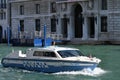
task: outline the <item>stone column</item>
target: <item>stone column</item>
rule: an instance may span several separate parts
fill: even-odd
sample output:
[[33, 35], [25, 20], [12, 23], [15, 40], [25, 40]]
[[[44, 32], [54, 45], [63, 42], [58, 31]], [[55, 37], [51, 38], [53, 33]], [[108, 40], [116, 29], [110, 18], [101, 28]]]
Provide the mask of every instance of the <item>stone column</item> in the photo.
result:
[[87, 40], [88, 38], [88, 31], [87, 22], [87, 18], [88, 17], [84, 16], [83, 29], [83, 35], [82, 40]]
[[72, 32], [71, 23], [71, 19], [69, 19], [68, 26], [67, 27], [68, 31], [68, 35], [67, 40], [70, 40], [72, 36]]
[[60, 4], [57, 4], [57, 11], [58, 9], [57, 14], [57, 21], [56, 25], [57, 23], [56, 32], [58, 34], [62, 34], [61, 28], [62, 26], [61, 25], [61, 21], [60, 8]]
[[56, 27], [57, 31], [56, 33], [58, 34], [62, 34], [61, 27], [61, 19], [62, 18], [58, 17], [57, 24], [57, 29]]
[[98, 25], [97, 22], [98, 24], [98, 19], [99, 18], [95, 17], [95, 40], [98, 40]]

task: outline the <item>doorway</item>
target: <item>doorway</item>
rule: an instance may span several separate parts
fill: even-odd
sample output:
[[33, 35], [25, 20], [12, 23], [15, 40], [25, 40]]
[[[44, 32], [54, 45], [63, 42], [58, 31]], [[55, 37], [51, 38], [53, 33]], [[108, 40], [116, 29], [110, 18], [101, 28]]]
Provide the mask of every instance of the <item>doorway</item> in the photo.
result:
[[67, 18], [62, 18], [62, 33], [64, 38], [67, 38], [68, 35], [66, 34], [68, 33], [67, 26], [68, 26], [67, 22]]
[[90, 17], [88, 18], [89, 26], [89, 36], [90, 38], [94, 38], [95, 36], [95, 21], [94, 17]]
[[75, 7], [74, 12], [74, 20], [75, 32], [74, 30], [75, 34], [74, 36], [76, 37], [74, 38], [82, 38], [83, 34], [83, 29], [82, 22], [83, 24], [82, 13], [82, 9], [81, 5], [77, 4]]
[[0, 26], [0, 44], [2, 41], [2, 26]]

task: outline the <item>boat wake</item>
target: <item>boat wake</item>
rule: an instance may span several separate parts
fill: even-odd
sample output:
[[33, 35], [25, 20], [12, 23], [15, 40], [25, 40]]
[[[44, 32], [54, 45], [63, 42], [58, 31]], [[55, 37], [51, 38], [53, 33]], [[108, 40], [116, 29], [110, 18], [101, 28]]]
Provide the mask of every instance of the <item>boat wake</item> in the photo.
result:
[[65, 72], [61, 72], [55, 73], [53, 74], [60, 75], [64, 75], [62, 74], [71, 75], [78, 75], [91, 76], [95, 77], [100, 76], [108, 72], [98, 67], [96, 67], [93, 71], [90, 69], [84, 69], [80, 71], [75, 71]]

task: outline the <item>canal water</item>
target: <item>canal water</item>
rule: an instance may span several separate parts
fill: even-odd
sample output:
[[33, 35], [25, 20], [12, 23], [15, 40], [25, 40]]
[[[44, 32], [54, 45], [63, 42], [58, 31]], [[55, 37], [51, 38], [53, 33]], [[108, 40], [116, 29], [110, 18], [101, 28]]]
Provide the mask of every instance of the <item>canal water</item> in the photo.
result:
[[[119, 63], [120, 59], [120, 45], [64, 45], [62, 46], [74, 47], [80, 49], [84, 54], [89, 56], [90, 55], [100, 58], [102, 61], [97, 68], [93, 71], [89, 70], [90, 69], [85, 69], [81, 71], [79, 71], [73, 72], [75, 71], [69, 72], [62, 72], [50, 74], [45, 73], [41, 73], [35, 72], [24, 70], [19, 69], [7, 68], [2, 67], [1, 63], [0, 66], [0, 80], [120, 80], [120, 61]], [[28, 48], [31, 48], [29, 47], [16, 47], [8, 46], [5, 44], [0, 44], [0, 60], [6, 55], [13, 50], [18, 50], [20, 49], [24, 51]]]

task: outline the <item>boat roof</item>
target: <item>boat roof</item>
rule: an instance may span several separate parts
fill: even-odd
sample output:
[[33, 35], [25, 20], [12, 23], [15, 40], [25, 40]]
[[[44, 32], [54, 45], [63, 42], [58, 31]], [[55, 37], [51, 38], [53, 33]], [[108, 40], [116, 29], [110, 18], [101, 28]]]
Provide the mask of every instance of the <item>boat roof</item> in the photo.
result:
[[45, 51], [55, 51], [68, 50], [78, 50], [80, 49], [72, 48], [64, 47], [52, 46], [48, 46], [46, 47], [36, 48], [32, 48], [28, 50], [32, 50]]

